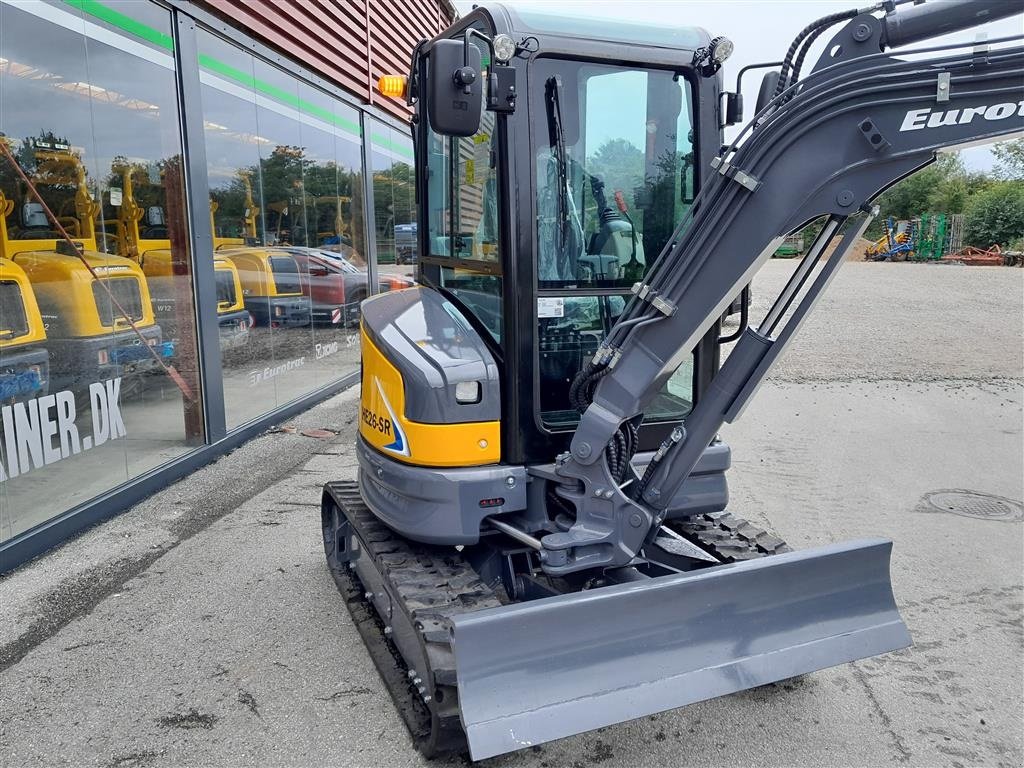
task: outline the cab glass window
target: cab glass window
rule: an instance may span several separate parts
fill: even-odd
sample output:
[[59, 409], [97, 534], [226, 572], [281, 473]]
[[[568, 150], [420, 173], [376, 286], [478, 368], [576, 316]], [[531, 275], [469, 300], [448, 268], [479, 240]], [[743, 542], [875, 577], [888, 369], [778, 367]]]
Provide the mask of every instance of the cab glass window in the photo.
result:
[[[435, 279], [477, 317], [496, 340], [500, 341], [501, 325], [502, 268], [499, 235], [499, 181], [497, 165], [497, 114], [484, 110], [478, 132], [470, 137], [451, 137], [436, 135], [427, 127], [427, 153], [428, 161], [427, 198], [429, 245], [430, 251], [427, 261], [434, 265]], [[488, 62], [488, 49], [475, 38], [472, 43], [480, 48], [484, 67]]]
[[[537, 84], [530, 99], [535, 151], [539, 363], [538, 388], [541, 421], [550, 429], [571, 428], [580, 416], [570, 405], [569, 391], [575, 374], [585, 365], [621, 314], [630, 295], [624, 291], [645, 276], [694, 198], [694, 145], [691, 87], [681, 75], [665, 70], [641, 69], [541, 58], [533, 73]], [[693, 361], [681, 367], [646, 411], [646, 422], [680, 420], [692, 407]]]
[[691, 89], [682, 76], [666, 70], [629, 69], [604, 65], [548, 59], [539, 61], [535, 69], [536, 89], [531, 99], [536, 147], [538, 279], [541, 288], [575, 287], [626, 287], [641, 279], [668, 241], [674, 228], [693, 199], [693, 145]]

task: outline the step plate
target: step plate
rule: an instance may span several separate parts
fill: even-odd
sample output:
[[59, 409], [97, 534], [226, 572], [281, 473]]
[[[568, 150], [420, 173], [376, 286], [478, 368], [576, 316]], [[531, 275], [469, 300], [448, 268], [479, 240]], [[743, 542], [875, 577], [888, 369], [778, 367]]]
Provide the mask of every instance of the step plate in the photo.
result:
[[889, 576], [890, 540], [871, 540], [840, 544], [609, 587], [491, 609], [453, 617], [453, 637], [462, 719], [474, 761], [836, 665], [907, 647], [912, 641], [895, 605]]

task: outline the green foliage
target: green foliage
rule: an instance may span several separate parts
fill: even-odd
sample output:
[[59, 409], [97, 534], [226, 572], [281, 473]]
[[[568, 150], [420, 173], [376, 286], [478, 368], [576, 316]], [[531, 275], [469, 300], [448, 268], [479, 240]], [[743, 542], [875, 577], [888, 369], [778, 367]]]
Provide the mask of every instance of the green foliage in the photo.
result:
[[1024, 137], [999, 143], [993, 146], [992, 151], [997, 160], [995, 175], [999, 178], [1007, 180], [1024, 180]]
[[867, 237], [874, 240], [882, 235], [882, 221], [891, 216], [898, 220], [913, 219], [927, 213], [957, 214], [965, 212], [974, 197], [986, 189], [994, 182], [987, 173], [966, 171], [958, 153], [944, 153], [939, 155], [935, 163], [924, 168], [898, 183], [882, 194], [878, 200], [880, 215], [869, 229]]
[[332, 161], [317, 161], [309, 158], [304, 147], [280, 144], [257, 164], [241, 170], [225, 187], [211, 190], [211, 197], [219, 206], [216, 216], [216, 236], [242, 237], [247, 195], [246, 177], [251, 187], [252, 198], [257, 208], [258, 239], [262, 242], [286, 242], [299, 245], [319, 246], [319, 235], [334, 232], [339, 204], [344, 231], [344, 242], [362, 251], [361, 179], [358, 171], [349, 171]]
[[1024, 181], [1001, 181], [994, 183], [971, 197], [965, 214], [964, 231], [965, 244], [983, 248], [987, 248], [994, 244], [1006, 247], [1024, 237]]

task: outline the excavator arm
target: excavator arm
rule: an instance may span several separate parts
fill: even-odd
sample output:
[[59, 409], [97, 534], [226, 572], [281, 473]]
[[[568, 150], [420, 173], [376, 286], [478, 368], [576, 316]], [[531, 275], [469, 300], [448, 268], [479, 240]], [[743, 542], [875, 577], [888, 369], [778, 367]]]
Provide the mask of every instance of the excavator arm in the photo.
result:
[[[628, 564], [659, 528], [668, 505], [722, 425], [738, 416], [834, 276], [846, 253], [871, 220], [871, 202], [889, 186], [933, 161], [938, 150], [973, 143], [989, 142], [1024, 132], [1024, 50], [1018, 37], [991, 42], [1006, 46], [934, 46], [903, 60], [884, 52], [891, 45], [918, 41], [1023, 11], [1020, 1], [957, 1], [924, 5], [878, 18], [866, 12], [853, 18], [832, 38], [810, 77], [784, 87], [719, 158], [690, 212], [643, 281], [633, 286], [633, 300], [575, 383], [592, 396], [572, 440], [570, 452], [559, 457], [549, 472], [560, 497], [576, 506], [576, 520], [568, 530], [543, 537], [543, 568], [551, 575]], [[826, 224], [759, 327], [746, 330], [686, 421], [671, 433], [641, 477], [622, 454], [620, 433], [638, 424], [646, 407], [730, 303], [789, 234], [823, 216]], [[822, 256], [837, 236], [843, 240], [827, 259]]]

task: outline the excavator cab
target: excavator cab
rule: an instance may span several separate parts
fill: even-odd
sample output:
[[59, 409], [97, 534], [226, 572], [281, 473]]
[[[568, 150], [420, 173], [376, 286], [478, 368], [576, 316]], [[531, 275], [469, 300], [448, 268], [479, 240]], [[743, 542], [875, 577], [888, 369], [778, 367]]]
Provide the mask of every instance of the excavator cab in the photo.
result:
[[[721, 79], [697, 77], [692, 66], [693, 51], [712, 42], [700, 28], [653, 29], [625, 24], [592, 39], [574, 33], [576, 21], [536, 10], [496, 6], [467, 15], [428, 54], [419, 57], [411, 82], [420, 85], [422, 119], [415, 124], [419, 179], [419, 280], [442, 291], [480, 329], [511, 390], [502, 392], [502, 455], [515, 462], [542, 461], [565, 449], [579, 416], [572, 392], [573, 377], [593, 355], [628, 303], [632, 285], [643, 277], [691, 205], [699, 183], [695, 169], [706, 166], [721, 146], [722, 134], [716, 110], [696, 106], [715, 104], [721, 95]], [[639, 451], [654, 451], [717, 371], [719, 328], [715, 327], [664, 387], [638, 428]], [[435, 131], [440, 99], [434, 97], [431, 67], [459, 67], [467, 56], [488, 69], [475, 83], [497, 107], [480, 110], [479, 125], [461, 126], [462, 137]], [[489, 39], [527, 34], [545, 42], [544, 54], [520, 52], [508, 62], [495, 62]], [[728, 447], [718, 444], [700, 472], [706, 487], [716, 486], [718, 507], [725, 505]], [[634, 46], [633, 65], [620, 54], [626, 44]], [[455, 108], [447, 121], [465, 120], [469, 113]], [[526, 93], [527, 78], [539, 84]]]
[[[329, 483], [323, 491], [322, 523], [326, 561], [415, 740], [425, 754], [464, 749], [479, 759], [905, 647], [911, 639], [895, 605], [889, 574], [891, 542], [877, 538], [796, 551], [726, 508], [730, 452], [717, 433], [740, 414], [868, 224], [875, 195], [933, 159], [936, 149], [1024, 130], [1019, 74], [1024, 58], [1020, 44], [983, 59], [950, 45], [930, 59], [893, 57], [884, 50], [1018, 12], [998, 0], [954, 0], [877, 15], [854, 9], [810, 24], [793, 46], [742, 141], [723, 148], [722, 65], [733, 45], [696, 27], [615, 23], [496, 4], [477, 8], [443, 34], [416, 47], [408, 77], [383, 77], [380, 90], [414, 105], [419, 250], [417, 287], [376, 295], [361, 305], [362, 377], [357, 482]], [[740, 331], [722, 336], [721, 317], [788, 235], [822, 216], [826, 223], [756, 329], [743, 312]], [[842, 22], [811, 74], [800, 80], [801, 48]], [[942, 83], [954, 86], [958, 102], [934, 106]], [[721, 344], [736, 341], [721, 365]]]

